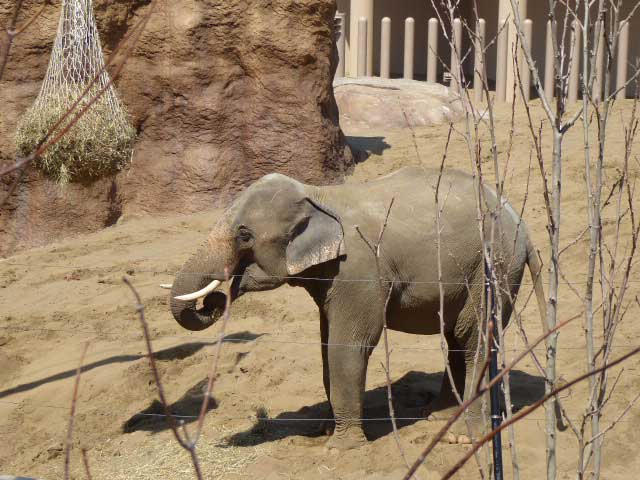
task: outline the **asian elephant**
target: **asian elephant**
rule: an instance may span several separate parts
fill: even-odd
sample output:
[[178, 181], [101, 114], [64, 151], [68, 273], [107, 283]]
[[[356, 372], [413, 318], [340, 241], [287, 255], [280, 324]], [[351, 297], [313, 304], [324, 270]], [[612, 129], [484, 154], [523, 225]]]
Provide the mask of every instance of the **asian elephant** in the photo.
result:
[[[302, 287], [312, 296], [319, 309], [324, 386], [335, 418], [335, 431], [328, 444], [339, 449], [353, 448], [365, 442], [361, 421], [368, 359], [382, 332], [384, 304], [391, 284], [386, 320], [389, 329], [416, 334], [431, 335], [440, 333], [440, 294], [438, 280], [435, 186], [440, 171], [408, 166], [368, 183], [315, 187], [279, 174], [266, 175], [246, 189], [218, 220], [202, 246], [184, 265], [176, 276], [171, 293], [171, 312], [178, 323], [189, 330], [204, 330], [220, 317], [226, 296], [216, 289], [225, 279], [225, 268], [233, 278], [230, 290], [233, 299], [247, 292], [277, 288], [283, 284]], [[484, 294], [484, 264], [474, 178], [457, 170], [444, 170], [440, 186], [441, 230], [441, 265], [444, 293], [443, 323], [455, 388], [467, 398], [472, 392], [471, 380], [482, 362], [475, 362], [479, 325], [477, 310]], [[501, 216], [502, 235], [492, 245], [501, 252], [500, 272], [508, 281], [510, 292], [503, 292], [503, 324], [507, 322], [512, 311], [509, 295], [515, 298], [526, 265], [530, 268], [541, 317], [546, 307], [540, 275], [540, 264], [524, 223], [510, 205], [504, 201]], [[393, 197], [394, 201], [380, 248], [380, 267], [386, 289], [381, 293], [374, 256], [357, 229], [372, 242], [376, 241]], [[457, 404], [448, 376], [444, 375], [441, 391], [433, 407], [439, 410]], [[482, 186], [487, 208], [493, 209], [498, 201], [492, 188]], [[468, 413], [473, 425], [479, 426], [480, 402]], [[465, 430], [449, 434], [462, 442]], [[196, 308], [196, 298], [203, 298], [203, 307]], [[490, 225], [485, 226], [485, 237], [491, 237]]]

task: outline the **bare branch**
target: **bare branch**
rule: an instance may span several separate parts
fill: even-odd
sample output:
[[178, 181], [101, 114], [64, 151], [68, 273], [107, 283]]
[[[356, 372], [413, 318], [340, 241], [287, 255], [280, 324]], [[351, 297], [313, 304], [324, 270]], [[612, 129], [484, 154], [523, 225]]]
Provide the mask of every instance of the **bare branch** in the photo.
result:
[[552, 399], [560, 393], [578, 383], [589, 378], [598, 373], [603, 372], [623, 362], [632, 356], [640, 352], [640, 347], [637, 347], [628, 353], [619, 357], [611, 362], [596, 369], [579, 376], [559, 387], [554, 389], [543, 397], [529, 406], [524, 408], [518, 412], [509, 420], [507, 420], [498, 427], [490, 432], [477, 442], [477, 445], [472, 447], [452, 468], [443, 475], [442, 480], [450, 479], [469, 459], [480, 446], [489, 441], [502, 430], [530, 414], [546, 402]]
[[13, 15], [8, 26], [5, 31], [6, 36], [4, 46], [4, 51], [0, 51], [0, 81], [3, 77], [8, 60], [13, 42], [16, 37], [28, 29], [41, 15], [45, 11], [46, 6], [50, 4], [50, 0], [43, 0], [41, 7], [28, 19], [21, 25], [17, 26], [18, 17], [22, 8], [23, 0], [18, 0], [15, 5]]
[[[221, 319], [222, 325], [220, 329], [214, 355], [213, 355], [208, 374], [208, 382], [205, 396], [202, 403], [198, 419], [195, 436], [190, 443], [194, 450], [202, 431], [205, 418], [207, 412], [217, 373], [217, 369], [226, 329], [230, 318], [231, 298], [231, 285], [228, 268], [225, 267], [226, 293], [226, 299], [224, 312]], [[185, 427], [185, 434], [187, 433]]]
[[[25, 157], [16, 159], [15, 164], [0, 171], [0, 177], [17, 170], [21, 172], [9, 189], [8, 193], [0, 201], [0, 208], [8, 200], [22, 177], [23, 171], [41, 154], [61, 139], [111, 86], [119, 76], [123, 68], [145, 29], [158, 1], [153, 0], [147, 12], [129, 31], [116, 47], [105, 64], [96, 74], [76, 100], [49, 130], [39, 143], [34, 151]], [[84, 102], [92, 88], [106, 70], [110, 70], [110, 80], [76, 112], [77, 107]], [[121, 57], [118, 62], [119, 50], [123, 50]]]
[[195, 454], [195, 448], [188, 439], [183, 439], [178, 431], [178, 426], [175, 418], [169, 409], [159, 372], [156, 364], [147, 323], [144, 312], [144, 307], [138, 292], [127, 277], [123, 277], [122, 280], [129, 288], [133, 294], [136, 302], [135, 306], [143, 332], [150, 365], [154, 378], [166, 420], [176, 440], [182, 448], [188, 451], [191, 455], [192, 461], [198, 480], [203, 480], [198, 460]]
[[[383, 328], [382, 332], [385, 352], [385, 363], [382, 365], [386, 376], [387, 400], [394, 437], [399, 452], [407, 468], [411, 468], [407, 458], [399, 436], [395, 412], [393, 405], [392, 389], [390, 373], [390, 354], [388, 342], [388, 332], [387, 321], [388, 305], [392, 295], [394, 284], [392, 280], [389, 285], [381, 315]], [[384, 233], [387, 227], [390, 214], [396, 197], [392, 197], [386, 212], [386, 214], [375, 245], [365, 236], [357, 225], [354, 227], [362, 239], [373, 254], [377, 273], [379, 289], [381, 296], [384, 290], [382, 272], [380, 262], [380, 249]], [[417, 475], [413, 475], [408, 478], [418, 478]]]
[[[446, 433], [451, 426], [473, 402], [477, 401], [482, 395], [492, 387], [500, 382], [506, 373], [510, 371], [525, 357], [536, 347], [550, 336], [574, 320], [580, 317], [579, 314], [559, 323], [539, 337], [525, 349], [507, 366], [495, 377], [482, 388], [481, 388], [472, 396], [461, 404], [459, 408], [454, 412], [444, 425], [433, 438], [413, 464], [409, 472], [405, 475], [404, 480], [408, 480], [413, 473], [417, 470], [440, 440], [444, 437]], [[501, 427], [506, 427], [503, 423]]]
[[85, 470], [85, 475], [87, 479], [88, 480], [92, 480], [92, 473], [91, 475], [90, 467], [87, 454], [87, 451], [84, 447], [81, 451], [84, 470]]
[[89, 345], [88, 342], [84, 345], [76, 371], [74, 387], [72, 397], [68, 427], [65, 448], [64, 473], [64, 479], [69, 480], [70, 456], [73, 444], [73, 435], [77, 401], [79, 390], [80, 379], [85, 356]]

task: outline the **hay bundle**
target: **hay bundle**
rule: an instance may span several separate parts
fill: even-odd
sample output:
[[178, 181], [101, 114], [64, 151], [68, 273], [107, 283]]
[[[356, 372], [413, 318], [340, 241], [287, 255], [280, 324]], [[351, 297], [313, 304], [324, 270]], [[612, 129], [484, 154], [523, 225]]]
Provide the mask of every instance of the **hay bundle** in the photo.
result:
[[[16, 136], [17, 149], [23, 156], [31, 153], [34, 149], [67, 110], [82, 94], [101, 71], [98, 79], [92, 85], [77, 107], [76, 112], [91, 101], [97, 94], [109, 84], [110, 78], [104, 67], [104, 60], [92, 7], [92, 0], [63, 0], [59, 25], [47, 72], [37, 99], [27, 111], [19, 123]], [[88, 180], [118, 171], [127, 164], [132, 154], [135, 132], [128, 120], [126, 112], [119, 100], [112, 84], [102, 94], [68, 132], [54, 145], [48, 148], [35, 162], [38, 167], [61, 183], [77, 180]]]

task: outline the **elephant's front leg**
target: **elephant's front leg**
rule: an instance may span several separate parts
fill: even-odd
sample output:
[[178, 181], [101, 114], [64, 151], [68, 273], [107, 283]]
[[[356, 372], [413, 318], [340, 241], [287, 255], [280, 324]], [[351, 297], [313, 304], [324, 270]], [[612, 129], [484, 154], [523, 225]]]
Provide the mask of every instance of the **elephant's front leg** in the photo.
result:
[[[359, 447], [367, 441], [362, 428], [363, 408], [363, 402], [368, 358], [368, 354], [360, 348], [337, 345], [329, 345], [328, 354], [330, 377], [330, 401], [335, 420], [335, 427], [334, 432], [327, 446], [341, 450]], [[346, 343], [341, 340], [335, 343]]]
[[356, 448], [364, 444], [366, 440], [363, 429], [363, 406], [368, 360], [372, 350], [372, 346], [376, 344], [380, 336], [381, 328], [376, 327], [377, 322], [371, 317], [355, 321], [347, 318], [329, 319], [329, 344], [327, 348], [327, 356], [329, 372], [329, 396], [335, 420], [335, 432], [326, 446], [343, 450]]
[[331, 400], [330, 381], [328, 349], [329, 337], [329, 330], [327, 317], [321, 309], [320, 314], [321, 349], [322, 356], [323, 374], [323, 383], [329, 407], [326, 413], [326, 420], [323, 420], [320, 426], [320, 433], [324, 435], [332, 435], [334, 431], [334, 417], [330, 402]]

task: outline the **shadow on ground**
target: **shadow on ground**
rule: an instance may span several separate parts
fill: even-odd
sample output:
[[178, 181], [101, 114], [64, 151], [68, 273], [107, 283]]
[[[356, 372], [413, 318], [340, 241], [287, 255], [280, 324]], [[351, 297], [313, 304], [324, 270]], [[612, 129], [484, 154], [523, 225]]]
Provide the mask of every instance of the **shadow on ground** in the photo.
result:
[[385, 137], [377, 136], [368, 137], [360, 136], [346, 136], [347, 143], [356, 151], [356, 162], [359, 163], [364, 162], [371, 154], [382, 155], [383, 151], [391, 147], [392, 146], [385, 141]]
[[[294, 412], [283, 412], [276, 417], [257, 420], [253, 427], [245, 431], [236, 433], [227, 439], [228, 444], [236, 446], [253, 446], [293, 436], [318, 437], [324, 434], [323, 430], [325, 422], [313, 419], [327, 419], [330, 415], [329, 403], [326, 401], [309, 406], [305, 406]], [[392, 388], [397, 425], [399, 429], [409, 426], [424, 418], [424, 408], [438, 393], [443, 373], [427, 373], [410, 371], [392, 384]], [[389, 415], [387, 399], [387, 385], [366, 391], [364, 401], [365, 433], [368, 439], [372, 441], [392, 433], [392, 425], [388, 419]], [[517, 409], [533, 403], [544, 395], [544, 379], [521, 371], [511, 371], [512, 401]]]
[[[184, 359], [194, 354], [206, 346], [214, 345], [218, 342], [189, 342], [155, 352], [155, 358], [161, 361], [167, 361]], [[22, 384], [5, 390], [0, 391], [0, 399], [17, 393], [24, 392], [39, 387], [48, 383], [65, 379], [76, 375], [76, 367], [75, 368], [31, 382]], [[87, 364], [82, 366], [82, 373], [86, 372], [98, 367], [116, 363], [122, 363], [135, 361], [143, 358], [147, 355], [141, 354], [133, 355], [116, 355]], [[252, 341], [263, 335], [245, 331], [231, 334], [225, 336], [223, 342], [244, 343]]]
[[[168, 406], [168, 411], [181, 423], [187, 424], [195, 421], [199, 415], [206, 392], [208, 381], [207, 377], [192, 387], [179, 399], [174, 403]], [[140, 412], [135, 414], [122, 425], [123, 433], [131, 433], [135, 431], [145, 431], [156, 433], [165, 430], [168, 426], [165, 411], [160, 401], [154, 399], [150, 406]], [[211, 395], [207, 410], [209, 411], [218, 407], [218, 401]]]

